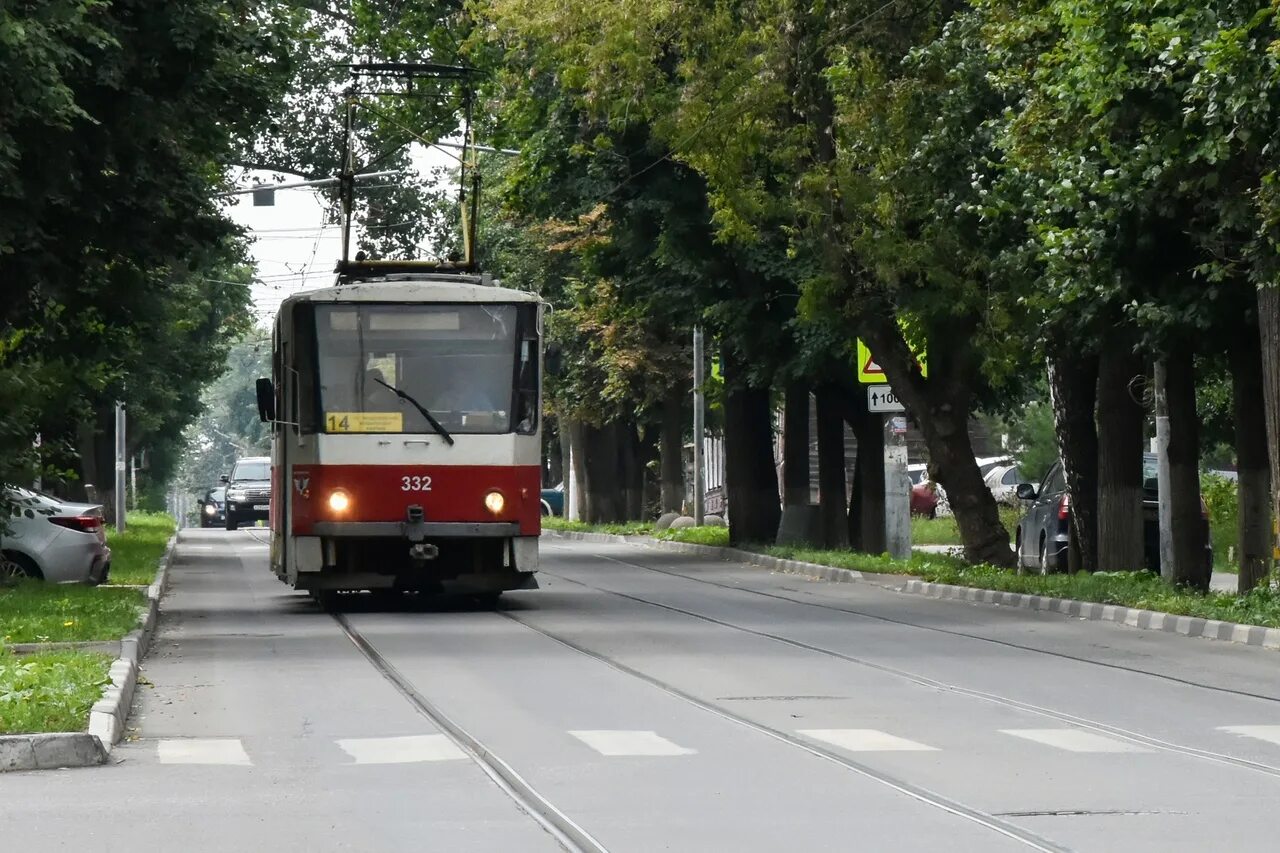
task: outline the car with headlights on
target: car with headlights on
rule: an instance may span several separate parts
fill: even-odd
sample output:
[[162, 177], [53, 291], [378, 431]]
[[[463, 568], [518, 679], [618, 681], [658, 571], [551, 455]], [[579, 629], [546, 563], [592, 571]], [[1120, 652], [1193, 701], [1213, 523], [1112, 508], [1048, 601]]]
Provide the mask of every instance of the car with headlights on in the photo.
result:
[[225, 487], [216, 487], [208, 490], [198, 502], [201, 528], [210, 528], [220, 526], [225, 523]]
[[108, 579], [112, 552], [106, 542], [102, 505], [71, 502], [38, 492], [16, 487], [0, 487], [5, 491], [0, 504], [9, 510], [0, 529], [0, 581], [15, 578], [28, 578], [58, 583], [67, 582], [98, 584]]
[[224, 526], [226, 530], [235, 531], [242, 524], [269, 520], [271, 493], [271, 462], [269, 457], [248, 457], [237, 460], [230, 474], [220, 478], [225, 487]]

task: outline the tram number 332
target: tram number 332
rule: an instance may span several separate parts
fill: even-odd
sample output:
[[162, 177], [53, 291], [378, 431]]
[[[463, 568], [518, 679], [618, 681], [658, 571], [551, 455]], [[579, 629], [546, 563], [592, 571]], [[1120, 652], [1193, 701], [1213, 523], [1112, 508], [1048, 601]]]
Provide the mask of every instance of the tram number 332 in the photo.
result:
[[407, 492], [424, 492], [432, 490], [432, 478], [429, 476], [403, 476], [401, 479], [401, 490]]

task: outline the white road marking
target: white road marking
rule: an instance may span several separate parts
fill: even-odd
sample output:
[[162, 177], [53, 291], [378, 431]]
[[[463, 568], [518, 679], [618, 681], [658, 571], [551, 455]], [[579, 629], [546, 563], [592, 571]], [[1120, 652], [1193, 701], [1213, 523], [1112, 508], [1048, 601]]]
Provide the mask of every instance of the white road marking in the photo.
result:
[[183, 543], [180, 547], [180, 550], [187, 551], [210, 551], [214, 550], [214, 546], [210, 545], [200, 545]]
[[658, 735], [652, 731], [626, 730], [581, 730], [568, 732], [601, 754], [607, 756], [669, 756], [695, 754], [696, 750], [682, 747]]
[[1022, 729], [1000, 730], [1002, 733], [1077, 753], [1132, 753], [1149, 752], [1145, 748], [1133, 743], [1074, 728], [1062, 729]]
[[443, 734], [376, 738], [340, 739], [336, 744], [354, 759], [354, 764], [398, 764], [467, 759], [466, 754]]
[[797, 730], [800, 735], [827, 742], [852, 752], [902, 751], [938, 751], [934, 747], [893, 735], [879, 730], [869, 729], [822, 729], [820, 730]]
[[231, 738], [193, 739], [163, 739], [158, 742], [158, 757], [161, 764], [231, 765], [248, 766], [252, 764], [239, 739]]
[[1240, 726], [1226, 726], [1218, 727], [1218, 730], [1246, 737], [1262, 740], [1274, 744], [1280, 745], [1280, 725], [1242, 725]]

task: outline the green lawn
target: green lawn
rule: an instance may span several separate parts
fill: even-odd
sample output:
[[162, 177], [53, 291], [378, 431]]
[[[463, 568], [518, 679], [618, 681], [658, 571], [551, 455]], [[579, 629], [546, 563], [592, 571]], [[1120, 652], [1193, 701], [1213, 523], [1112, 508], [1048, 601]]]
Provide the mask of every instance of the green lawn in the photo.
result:
[[108, 655], [77, 652], [54, 652], [23, 656], [15, 656], [0, 650], [0, 734], [70, 731], [84, 731], [90, 708], [101, 697], [104, 686], [108, 683], [108, 670], [112, 659]]
[[[930, 519], [921, 517], [913, 517], [911, 521], [912, 545], [961, 545], [961, 539], [954, 516]], [[1001, 520], [1012, 540], [1023, 511], [1016, 507], [1000, 506], [999, 511]]]
[[154, 581], [166, 546], [175, 529], [172, 517], [162, 513], [132, 512], [126, 515], [126, 532], [122, 534], [114, 533], [114, 527], [108, 527], [108, 543], [112, 550], [112, 563], [109, 583], [116, 585], [149, 585]]
[[23, 581], [11, 586], [0, 587], [0, 646], [19, 643], [100, 640], [115, 640], [134, 629], [145, 602], [145, 595], [139, 590], [46, 583], [38, 581]]
[[561, 517], [550, 516], [542, 518], [542, 527], [551, 530], [575, 532], [590, 532], [617, 535], [651, 535], [654, 531], [654, 526], [652, 522], [629, 522], [614, 524], [590, 524], [579, 521], [567, 520]]

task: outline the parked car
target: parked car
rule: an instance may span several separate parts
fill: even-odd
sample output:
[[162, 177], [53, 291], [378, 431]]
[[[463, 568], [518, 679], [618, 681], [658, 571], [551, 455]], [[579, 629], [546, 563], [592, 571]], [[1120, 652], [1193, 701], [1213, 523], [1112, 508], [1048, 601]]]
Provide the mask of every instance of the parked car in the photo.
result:
[[250, 457], [237, 460], [230, 474], [220, 478], [225, 487], [224, 524], [226, 530], [234, 531], [243, 523], [269, 520], [271, 494], [271, 463], [269, 457]]
[[1018, 501], [1017, 490], [1017, 485], [1025, 480], [1017, 466], [1012, 464], [1005, 464], [992, 467], [985, 475], [984, 482], [998, 503], [1007, 504], [1016, 506]]
[[552, 488], [545, 488], [541, 490], [542, 516], [564, 516], [564, 485], [561, 483]]
[[[1019, 497], [1031, 503], [1018, 525], [1015, 544], [1019, 566], [1047, 573], [1066, 569], [1071, 515], [1070, 495], [1066, 488], [1064, 471], [1060, 460], [1050, 468], [1038, 488], [1031, 483], [1021, 483], [1017, 488]], [[1157, 573], [1160, 569], [1157, 470], [1157, 460], [1155, 454], [1144, 454], [1144, 468], [1143, 513], [1144, 567]], [[1204, 558], [1212, 568], [1213, 558], [1207, 507], [1201, 500], [1202, 520], [1206, 545]]]
[[208, 490], [198, 502], [200, 519], [200, 527], [207, 528], [223, 525], [225, 521], [225, 487], [220, 486]]
[[6, 523], [7, 530], [0, 532], [0, 578], [24, 577], [54, 582], [102, 583], [109, 577], [111, 552], [106, 543], [102, 505], [70, 502], [34, 491], [5, 487], [5, 503], [12, 507]]

